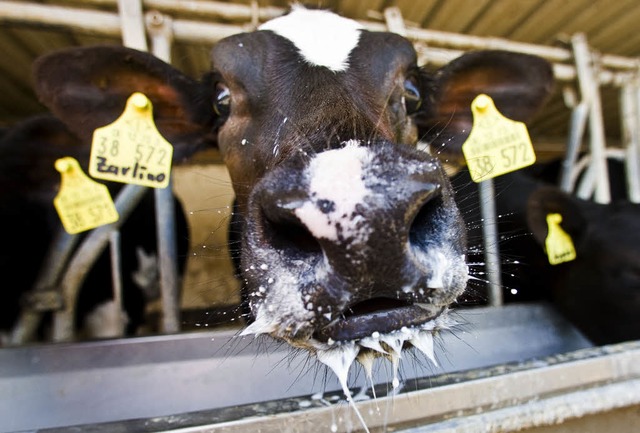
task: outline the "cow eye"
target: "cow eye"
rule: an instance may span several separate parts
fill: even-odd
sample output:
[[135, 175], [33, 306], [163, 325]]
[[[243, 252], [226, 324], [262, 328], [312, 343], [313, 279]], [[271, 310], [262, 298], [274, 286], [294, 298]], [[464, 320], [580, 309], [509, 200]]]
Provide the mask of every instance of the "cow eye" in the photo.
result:
[[230, 111], [231, 103], [231, 97], [230, 92], [228, 87], [223, 84], [217, 83], [213, 103], [213, 107], [214, 111], [217, 115], [221, 117], [225, 117], [229, 115]]
[[422, 103], [422, 99], [418, 87], [416, 78], [412, 77], [405, 80], [404, 85], [404, 98], [407, 114], [411, 115], [416, 112], [420, 109]]

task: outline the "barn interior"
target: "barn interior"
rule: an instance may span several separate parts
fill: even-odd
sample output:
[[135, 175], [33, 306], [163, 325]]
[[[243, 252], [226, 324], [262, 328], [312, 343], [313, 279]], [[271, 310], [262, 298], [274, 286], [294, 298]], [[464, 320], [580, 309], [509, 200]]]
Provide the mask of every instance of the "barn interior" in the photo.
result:
[[[184, 273], [168, 292], [147, 305], [148, 327], [125, 338], [86, 339], [75, 328], [59, 331], [16, 326], [4, 333], [0, 345], [0, 431], [265, 431], [364, 431], [355, 411], [347, 404], [335, 378], [312, 359], [273, 341], [238, 335], [243, 328], [240, 288], [227, 247], [234, 197], [229, 176], [219, 151], [209, 147], [172, 168], [172, 188], [184, 210], [189, 231]], [[367, 382], [364, 372], [353, 372], [349, 386], [363, 389], [363, 399], [357, 403], [370, 431], [429, 432], [459, 431], [596, 432], [605, 427], [632, 432], [640, 419], [640, 338], [601, 344], [590, 339], [546, 301], [505, 302], [501, 280], [489, 276], [484, 284], [482, 301], [460, 310], [461, 329], [455, 333], [441, 333], [436, 342], [438, 366], [418, 357], [403, 362], [402, 391], [391, 388], [389, 368], [379, 364], [374, 381], [375, 399], [365, 394]], [[466, 52], [477, 50], [505, 50], [540, 56], [552, 63], [556, 84], [548, 101], [527, 127], [539, 162], [563, 161], [567, 171], [557, 185], [584, 200], [602, 204], [612, 203], [613, 182], [603, 168], [610, 160], [623, 165], [624, 202], [640, 203], [640, 35], [637, 31], [640, 9], [635, 1], [573, 0], [425, 0], [317, 0], [307, 6], [325, 8], [361, 22], [366, 29], [395, 32], [411, 40], [422, 64], [434, 71]], [[125, 45], [154, 53], [191, 77], [202, 77], [210, 68], [209, 51], [217, 41], [233, 34], [255, 30], [259, 24], [286, 13], [290, 2], [275, 0], [233, 1], [185, 0], [0, 0], [0, 125], [6, 131], [29, 118], [49, 111], [35, 95], [32, 65], [38, 57], [64, 48], [97, 45]], [[64, 316], [59, 286], [22, 302], [18, 316], [26, 320]], [[582, 183], [576, 179], [581, 170], [590, 173]], [[3, 269], [8, 281], [13, 282], [12, 269]], [[33, 275], [45, 276], [42, 269], [32, 269]]]

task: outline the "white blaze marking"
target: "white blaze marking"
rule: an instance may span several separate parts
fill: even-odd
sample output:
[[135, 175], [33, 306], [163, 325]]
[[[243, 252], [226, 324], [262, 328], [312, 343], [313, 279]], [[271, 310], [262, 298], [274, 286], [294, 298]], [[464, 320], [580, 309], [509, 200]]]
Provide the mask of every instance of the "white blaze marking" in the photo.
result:
[[363, 27], [356, 21], [341, 17], [328, 11], [318, 10], [308, 10], [303, 7], [293, 5], [291, 13], [267, 22], [259, 27], [259, 30], [269, 30], [291, 41], [298, 49], [307, 62], [314, 65], [326, 67], [333, 71], [345, 71], [348, 67], [348, 59], [351, 52], [357, 45], [360, 37], [360, 31]]
[[[371, 193], [362, 179], [363, 166], [368, 162], [370, 154], [367, 148], [350, 145], [341, 149], [326, 151], [319, 154], [309, 163], [308, 171], [310, 180], [309, 191], [312, 199], [294, 211], [296, 215], [315, 237], [328, 239], [336, 241], [341, 233], [346, 238], [363, 241], [368, 237], [367, 229], [358, 227], [363, 218], [359, 215], [353, 216], [358, 204], [364, 205], [364, 198]], [[333, 203], [333, 210], [323, 212], [317, 205], [322, 200]], [[340, 233], [338, 228], [340, 224]]]

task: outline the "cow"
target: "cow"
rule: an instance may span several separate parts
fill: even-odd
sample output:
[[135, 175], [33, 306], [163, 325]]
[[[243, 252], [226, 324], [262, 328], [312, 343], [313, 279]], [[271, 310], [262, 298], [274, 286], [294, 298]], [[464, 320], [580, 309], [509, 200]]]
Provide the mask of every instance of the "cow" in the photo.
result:
[[[582, 200], [564, 192], [550, 182], [557, 178], [560, 163], [551, 160], [521, 171], [504, 175], [495, 179], [496, 203], [500, 249], [503, 267], [502, 280], [505, 303], [547, 300], [555, 307], [595, 344], [611, 344], [640, 338], [640, 246], [640, 235], [636, 228], [640, 217], [640, 205], [619, 199], [608, 205]], [[555, 265], [550, 264], [545, 249], [545, 240], [548, 234], [547, 215], [554, 213], [561, 214], [561, 227], [571, 238], [576, 251], [575, 260]], [[478, 198], [467, 171], [462, 171], [451, 179], [457, 191], [465, 191], [459, 197], [470, 239], [481, 238], [480, 215], [476, 210]], [[482, 303], [482, 288], [478, 288], [477, 293], [467, 294], [474, 303]], [[473, 272], [482, 275], [483, 268], [480, 264]], [[474, 257], [475, 263], [482, 263], [482, 257]]]
[[[0, 267], [4, 277], [3, 281], [0, 321], [0, 330], [7, 333], [14, 326], [24, 300], [30, 292], [56, 234], [62, 231], [62, 226], [53, 206], [53, 200], [60, 186], [60, 175], [54, 167], [55, 160], [68, 156], [76, 158], [84, 170], [88, 169], [90, 146], [75, 135], [59, 120], [48, 113], [31, 117], [9, 128], [0, 140], [0, 198], [6, 206], [0, 216], [1, 225], [8, 228], [0, 257]], [[155, 222], [153, 218], [154, 201], [152, 194], [146, 193], [140, 204], [121, 228], [122, 237], [123, 289], [122, 295], [124, 315], [120, 315], [120, 307], [112, 304], [111, 264], [108, 251], [103, 253], [88, 274], [76, 301], [76, 328], [82, 338], [112, 337], [135, 334], [144, 320], [145, 304], [159, 296], [157, 262], [154, 258], [157, 250]], [[185, 217], [180, 203], [176, 200], [174, 204], [177, 217], [177, 243], [181, 258], [178, 268], [182, 269], [186, 257], [188, 234]], [[110, 191], [114, 198], [122, 184], [108, 183]]]
[[217, 144], [230, 173], [235, 193], [232, 235], [238, 238], [236, 251], [249, 323], [244, 334], [266, 334], [313, 353], [325, 362], [331, 353], [345, 365], [374, 352], [398, 357], [404, 346], [428, 347], [423, 343], [437, 330], [450, 325], [446, 313], [468, 284], [465, 225], [442, 165], [437, 156], [415, 148], [420, 136], [428, 136], [433, 153], [470, 127], [457, 115], [461, 103], [482, 92], [491, 94], [505, 115], [531, 115], [546, 97], [553, 79], [549, 63], [534, 56], [496, 51], [469, 53], [434, 73], [418, 66], [416, 53], [410, 41], [394, 33], [367, 31], [360, 23], [326, 11], [295, 7], [287, 14], [261, 25], [256, 31], [233, 35], [214, 44], [211, 53], [212, 70], [200, 80], [193, 79], [148, 54], [116, 46], [78, 47], [46, 55], [35, 63], [34, 81], [40, 99], [80, 137], [89, 137], [94, 129], [116, 119], [132, 91], [140, 91], [152, 99], [157, 128], [174, 145], [186, 142]]
[[575, 198], [553, 187], [543, 186], [534, 191], [529, 197], [527, 205], [527, 219], [528, 225], [541, 249], [548, 232], [545, 217], [550, 213], [559, 213], [563, 216], [562, 226], [574, 241], [577, 260], [557, 265], [552, 274], [552, 298], [559, 309], [590, 339], [597, 344], [608, 344], [640, 339], [640, 233], [637, 228], [640, 217], [640, 205], [623, 200], [607, 205], [603, 205]]

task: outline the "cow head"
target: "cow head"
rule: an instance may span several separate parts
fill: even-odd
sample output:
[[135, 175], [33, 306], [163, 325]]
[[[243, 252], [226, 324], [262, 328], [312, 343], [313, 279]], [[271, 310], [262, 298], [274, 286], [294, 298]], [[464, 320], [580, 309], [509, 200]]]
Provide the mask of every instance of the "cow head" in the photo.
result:
[[[149, 55], [118, 47], [77, 48], [44, 57], [37, 62], [35, 78], [41, 100], [85, 138], [95, 128], [116, 119], [130, 93], [142, 90], [153, 102], [158, 129], [171, 141], [218, 145], [228, 167], [236, 195], [235, 230], [240, 229], [240, 270], [252, 322], [246, 333], [266, 333], [300, 347], [322, 352], [333, 346], [377, 347], [370, 336], [394, 336], [398, 351], [409, 337], [434, 330], [449, 305], [465, 290], [468, 273], [465, 258], [465, 227], [453, 199], [453, 191], [437, 158], [414, 148], [418, 138], [415, 117], [431, 131], [466, 132], [444, 117], [459, 104], [471, 104], [469, 88], [490, 94], [512, 88], [511, 97], [519, 98], [518, 88], [530, 93], [526, 75], [505, 81], [493, 62], [469, 62], [469, 72], [458, 62], [454, 72], [441, 71], [434, 76], [419, 68], [411, 42], [395, 34], [366, 31], [357, 23], [327, 12], [296, 8], [288, 15], [264, 24], [258, 31], [232, 36], [217, 43], [212, 50], [212, 72], [201, 82], [194, 81]], [[506, 65], [522, 63], [542, 68], [550, 76], [547, 63], [529, 56], [493, 52]], [[474, 83], [471, 87], [461, 86], [465, 76]], [[482, 53], [473, 53], [470, 58], [482, 58]], [[444, 142], [434, 134], [435, 145]]]
[[542, 250], [548, 233], [546, 215], [556, 212], [562, 216], [561, 226], [572, 238], [576, 251], [576, 259], [556, 266], [546, 271], [555, 277], [551, 283], [554, 301], [558, 308], [593, 341], [598, 344], [607, 344], [640, 338], [640, 247], [640, 233], [637, 229], [640, 213], [640, 205], [623, 201], [604, 205], [578, 199], [550, 186], [542, 186], [529, 196], [527, 210], [527, 223]]

